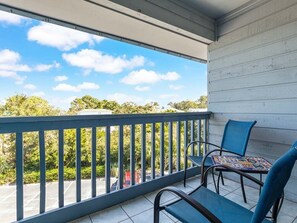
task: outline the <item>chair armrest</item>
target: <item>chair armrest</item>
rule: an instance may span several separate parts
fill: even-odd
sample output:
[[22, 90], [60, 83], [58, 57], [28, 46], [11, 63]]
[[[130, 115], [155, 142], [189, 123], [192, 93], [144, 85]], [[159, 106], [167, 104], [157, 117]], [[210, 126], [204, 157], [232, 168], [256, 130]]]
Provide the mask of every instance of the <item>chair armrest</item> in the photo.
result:
[[264, 184], [263, 182], [250, 175], [239, 170], [226, 165], [220, 164], [216, 165], [214, 165], [206, 169], [207, 170], [203, 173], [202, 174], [202, 183], [200, 184], [204, 185], [206, 181], [205, 178], [206, 177], [207, 177], [208, 172], [212, 169], [220, 167], [221, 168], [228, 169], [228, 170], [238, 174], [248, 179], [261, 186], [265, 185]]
[[209, 145], [211, 145], [220, 149], [224, 149], [223, 148], [217, 145], [212, 143], [199, 140], [195, 141], [193, 141], [188, 144], [186, 150], [186, 157], [188, 153], [188, 148], [192, 145], [197, 143], [201, 143]]
[[184, 192], [174, 187], [167, 187], [158, 192], [154, 201], [154, 211], [159, 210], [161, 196], [165, 191], [174, 193], [175, 194], [194, 208], [199, 212], [212, 223], [222, 223], [215, 215], [197, 201]]

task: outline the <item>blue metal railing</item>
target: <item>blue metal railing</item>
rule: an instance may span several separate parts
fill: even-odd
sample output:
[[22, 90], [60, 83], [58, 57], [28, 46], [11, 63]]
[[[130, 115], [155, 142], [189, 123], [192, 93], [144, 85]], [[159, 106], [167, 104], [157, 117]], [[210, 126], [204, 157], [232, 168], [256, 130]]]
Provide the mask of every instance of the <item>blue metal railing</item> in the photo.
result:
[[[0, 118], [0, 134], [12, 133], [16, 135], [15, 143], [16, 151], [16, 220], [23, 222], [51, 222], [53, 218], [58, 222], [64, 222], [99, 210], [139, 195], [173, 183], [182, 179], [183, 153], [184, 149], [190, 140], [203, 139], [207, 141], [208, 122], [211, 112], [192, 112], [190, 113], [150, 114], [116, 115], [61, 116], [51, 117], [24, 117]], [[27, 218], [24, 218], [24, 167], [23, 134], [27, 132], [38, 132], [39, 144], [39, 160], [40, 174], [39, 215]], [[46, 211], [46, 148], [45, 131], [51, 131], [54, 130], [58, 132], [58, 208], [50, 211]], [[76, 172], [76, 203], [64, 206], [64, 132], [69, 129], [76, 129], [76, 158], [75, 162]], [[81, 157], [82, 153], [81, 142], [81, 131], [85, 128], [91, 129], [91, 198], [82, 201], [81, 194]], [[106, 193], [103, 195], [97, 195], [96, 190], [96, 164], [97, 140], [96, 133], [98, 127], [105, 128], [105, 185]], [[118, 163], [117, 161], [119, 191], [110, 193], [111, 184], [110, 180], [111, 176], [111, 129], [117, 126], [118, 136]], [[135, 177], [136, 170], [135, 151], [136, 125], [140, 125], [141, 147], [140, 171], [141, 175], [141, 183], [137, 184]], [[129, 163], [124, 163], [124, 127], [130, 129], [130, 150], [129, 154], [130, 158]], [[130, 165], [131, 187], [123, 189], [124, 169], [124, 165]], [[150, 166], [151, 181], [146, 182], [147, 170], [147, 150], [150, 149], [151, 160], [149, 164]], [[168, 136], [167, 146], [168, 155], [165, 154], [165, 134], [166, 128]], [[156, 172], [156, 158], [157, 150], [159, 153], [159, 168]], [[206, 147], [201, 150], [200, 144], [196, 152], [205, 153]], [[156, 146], [156, 134], [160, 139], [159, 147]], [[151, 142], [149, 148], [147, 144], [147, 138]], [[147, 127], [150, 127], [151, 134], [148, 134]], [[194, 154], [194, 146], [190, 151]], [[159, 131], [155, 131], [158, 126]], [[164, 170], [168, 168], [168, 173]], [[183, 146], [180, 145], [183, 140]]]

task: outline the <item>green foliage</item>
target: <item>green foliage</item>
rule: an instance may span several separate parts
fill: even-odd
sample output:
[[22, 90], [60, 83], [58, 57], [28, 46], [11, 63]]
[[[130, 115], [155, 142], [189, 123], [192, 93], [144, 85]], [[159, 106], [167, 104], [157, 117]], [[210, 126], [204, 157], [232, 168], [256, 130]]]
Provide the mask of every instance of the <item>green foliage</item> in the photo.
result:
[[[7, 116], [40, 116], [59, 115], [61, 112], [49, 105], [47, 101], [38, 97], [31, 97], [23, 95], [16, 95], [7, 99], [5, 104], [0, 107], [1, 114]], [[142, 106], [131, 102], [127, 102], [120, 105], [116, 101], [100, 100], [87, 95], [83, 97], [75, 99], [71, 104], [68, 114], [74, 114], [83, 109], [95, 109], [100, 108], [112, 110], [114, 114], [149, 113], [157, 112], [159, 107], [158, 103], [154, 102]], [[24, 179], [25, 183], [35, 183], [39, 181], [39, 155], [39, 143], [38, 132], [27, 132], [23, 134], [24, 164]], [[15, 146], [16, 134], [0, 134], [0, 184], [15, 182]], [[46, 173], [46, 178], [48, 182], [58, 180], [58, 130], [51, 131], [45, 131]], [[64, 131], [64, 174], [65, 180], [71, 180], [75, 179], [76, 145], [76, 129], [68, 129]], [[81, 153], [82, 179], [91, 177], [91, 131], [90, 128], [81, 128]], [[97, 143], [96, 148], [96, 154], [97, 176], [104, 176], [106, 145], [105, 139], [106, 133], [104, 128], [98, 127], [96, 138]], [[118, 154], [118, 143], [119, 133], [116, 127], [110, 131], [110, 143], [111, 171], [112, 176], [117, 176]], [[141, 125], [135, 125], [135, 160], [136, 170], [140, 170], [141, 166], [142, 136], [142, 130]], [[130, 126], [124, 126], [124, 160], [123, 160], [125, 171], [129, 171], [130, 155]], [[151, 125], [146, 123], [146, 165], [149, 170], [151, 163], [152, 146], [151, 137]], [[156, 169], [160, 168], [160, 123], [155, 123], [155, 141]], [[171, 104], [177, 108], [189, 109], [194, 106], [198, 107], [202, 107], [207, 104], [207, 100], [206, 96], [201, 96], [197, 102], [190, 102]], [[168, 168], [169, 152], [169, 144], [168, 123], [164, 124], [164, 146], [165, 162], [166, 168]], [[184, 145], [183, 138], [183, 123], [181, 123], [181, 149]], [[176, 154], [176, 140], [173, 140], [173, 154]], [[173, 125], [173, 137], [176, 137], [176, 124]]]
[[[38, 183], [40, 180], [40, 172], [38, 171], [34, 171], [30, 172], [25, 172], [24, 177], [24, 183], [27, 184], [34, 183]], [[16, 178], [15, 173], [15, 171], [10, 171], [5, 174], [1, 173], [0, 174], [0, 185], [10, 183], [15, 183]], [[57, 181], [58, 179], [58, 169], [52, 169], [46, 171], [46, 181], [49, 182]], [[76, 169], [74, 168], [64, 168], [64, 180], [75, 180], [76, 178]], [[84, 179], [90, 179], [91, 177], [91, 167], [82, 167], [81, 172], [81, 178]], [[105, 166], [96, 166], [96, 176], [99, 177], [104, 177], [105, 173]]]
[[16, 95], [7, 99], [5, 105], [1, 108], [3, 116], [39, 116], [60, 115], [59, 110], [58, 110], [51, 106], [49, 104], [47, 101], [39, 97], [33, 96], [27, 97], [29, 96], [23, 95]]
[[143, 106], [141, 105], [137, 105], [136, 103], [132, 102], [126, 102], [120, 105], [115, 101], [104, 100], [100, 100], [91, 96], [87, 95], [81, 98], [77, 98], [75, 99], [71, 102], [71, 106], [68, 112], [68, 114], [76, 114], [80, 111], [84, 109], [107, 109], [113, 111], [114, 114], [122, 114], [143, 113], [149, 113], [156, 112], [158, 107], [160, 105], [156, 102], [149, 103]]
[[98, 99], [88, 95], [86, 95], [81, 98], [77, 98], [75, 99], [71, 102], [71, 106], [68, 112], [70, 114], [76, 114], [80, 111], [84, 109], [108, 109], [114, 111], [116, 111], [120, 105], [115, 101], [101, 100]]
[[168, 103], [168, 105], [175, 109], [181, 110], [184, 111], [189, 111], [191, 109], [203, 108], [207, 108], [207, 96], [200, 96], [200, 98], [196, 101], [192, 101], [188, 100], [179, 102], [172, 102]]

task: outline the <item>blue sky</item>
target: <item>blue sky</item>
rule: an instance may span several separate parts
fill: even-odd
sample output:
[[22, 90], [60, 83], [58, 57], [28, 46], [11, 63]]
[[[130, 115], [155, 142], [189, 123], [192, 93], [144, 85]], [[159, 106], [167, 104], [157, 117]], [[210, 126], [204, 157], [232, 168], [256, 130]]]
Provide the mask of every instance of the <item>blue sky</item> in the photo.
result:
[[0, 84], [1, 90], [0, 103], [4, 103], [7, 98], [18, 93], [22, 94], [39, 96], [47, 100], [54, 106], [64, 109], [68, 109], [72, 100], [85, 95], [90, 95], [99, 99], [115, 100], [119, 102], [132, 101], [138, 104], [144, 104], [155, 100], [162, 106], [166, 106], [170, 101], [195, 100], [202, 95], [206, 95], [206, 65], [193, 61], [113, 40], [42, 22], [0, 11]]

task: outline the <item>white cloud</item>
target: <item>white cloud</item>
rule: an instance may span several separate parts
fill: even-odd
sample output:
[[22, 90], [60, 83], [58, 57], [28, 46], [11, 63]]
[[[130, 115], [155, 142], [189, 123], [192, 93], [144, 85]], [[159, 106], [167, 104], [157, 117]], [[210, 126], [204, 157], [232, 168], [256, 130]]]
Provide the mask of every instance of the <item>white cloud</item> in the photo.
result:
[[170, 85], [169, 88], [173, 90], [180, 90], [184, 88], [184, 86], [182, 85]]
[[109, 100], [113, 100], [119, 102], [117, 103], [132, 102], [138, 103], [143, 101], [143, 99], [137, 96], [132, 95], [128, 95], [121, 93], [113, 93], [115, 94], [107, 95], [107, 99]]
[[59, 108], [67, 110], [68, 108], [69, 110], [70, 104], [71, 102], [79, 96], [69, 96], [71, 97], [64, 98], [60, 97], [56, 98], [57, 97], [51, 98], [48, 99], [49, 103], [55, 106], [55, 107], [59, 107]]
[[37, 71], [42, 72], [50, 70], [52, 68], [59, 68], [60, 66], [60, 64], [56, 62], [53, 62], [53, 64], [40, 64], [34, 67], [33, 69]]
[[20, 54], [14, 51], [12, 51], [8, 49], [5, 49], [0, 51], [0, 71], [20, 71], [27, 72], [31, 71], [30, 67], [26, 65], [22, 64], [19, 64], [20, 58], [21, 60]]
[[169, 72], [164, 75], [161, 75], [161, 79], [163, 80], [174, 81], [180, 78], [180, 75], [178, 73], [174, 72]]
[[69, 79], [68, 78], [68, 77], [64, 75], [62, 76], [57, 76], [53, 79], [57, 82], [61, 82]]
[[84, 43], [88, 43], [89, 45], [93, 45], [103, 40], [104, 38], [76, 30], [56, 25], [42, 22], [38, 25], [31, 28], [28, 32], [28, 40], [35, 41], [40, 44], [57, 48], [63, 51], [67, 51], [77, 47]]
[[82, 90], [95, 90], [100, 88], [100, 86], [94, 83], [88, 82], [83, 82], [83, 83], [76, 86], [71, 85], [63, 83], [59, 84], [55, 87], [52, 89], [55, 91], [63, 91], [80, 92]]
[[34, 85], [32, 84], [26, 84], [25, 86], [24, 84], [24, 88], [30, 90], [34, 90], [38, 88]]
[[95, 90], [100, 88], [100, 86], [94, 83], [88, 82], [83, 82], [83, 83], [77, 86], [80, 90]]
[[12, 13], [10, 13], [3, 11], [0, 10], [0, 23], [2, 23], [12, 25], [18, 25], [22, 23], [24, 21], [28, 21], [31, 19], [24, 17], [20, 16]]
[[19, 62], [20, 58], [20, 56], [17, 52], [6, 49], [0, 51], [0, 64], [14, 64], [18, 62]]
[[30, 95], [40, 97], [46, 96], [44, 95], [46, 94], [42, 91], [37, 91], [39, 92], [34, 92]]
[[14, 51], [7, 49], [3, 49], [5, 50], [0, 50], [0, 77], [14, 79], [16, 84], [23, 84], [24, 80], [28, 77], [19, 75], [17, 72], [30, 72], [34, 70], [39, 71], [45, 71], [52, 68], [53, 67], [59, 67], [59, 64], [55, 62], [54, 63], [49, 65], [44, 64], [36, 65], [38, 66], [32, 68], [29, 66], [25, 64], [21, 64], [20, 62], [21, 58], [20, 54]]
[[140, 70], [131, 72], [121, 80], [121, 82], [127, 84], [131, 85], [144, 84], [152, 84], [161, 81], [161, 80], [174, 81], [180, 78], [180, 76], [178, 73], [174, 72], [169, 72], [165, 74], [161, 74], [157, 73], [154, 71], [150, 71], [143, 69]]
[[5, 105], [6, 104], [6, 100], [5, 99], [1, 99], [3, 100], [0, 100], [0, 105]]
[[132, 69], [136, 67], [143, 66], [145, 61], [145, 58], [141, 56], [135, 56], [130, 60], [125, 57], [127, 56], [115, 57], [107, 54], [103, 54], [102, 52], [90, 49], [84, 49], [76, 53], [68, 53], [70, 54], [64, 53], [62, 56], [70, 65], [78, 67], [89, 70], [93, 70], [97, 72], [102, 72], [112, 74], [120, 73], [125, 69]]
[[150, 87], [146, 86], [140, 87], [142, 86], [136, 86], [135, 89], [137, 91], [146, 91], [150, 90]]
[[176, 94], [163, 94], [159, 96], [161, 99], [169, 99], [174, 98], [172, 99], [177, 98], [180, 96]]
[[8, 71], [2, 70], [0, 68], [0, 77], [5, 78], [10, 78], [15, 80], [16, 82], [14, 83], [19, 84], [23, 84], [24, 80], [28, 77], [24, 76], [21, 76], [16, 73], [17, 72], [12, 71]]

